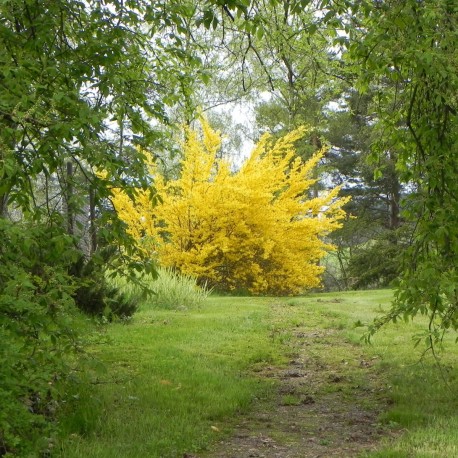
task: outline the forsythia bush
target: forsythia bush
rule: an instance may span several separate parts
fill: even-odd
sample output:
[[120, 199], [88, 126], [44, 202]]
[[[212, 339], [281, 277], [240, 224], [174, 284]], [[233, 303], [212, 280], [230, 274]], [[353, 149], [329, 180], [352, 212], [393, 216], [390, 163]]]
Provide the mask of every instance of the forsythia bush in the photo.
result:
[[306, 128], [299, 128], [275, 142], [267, 135], [262, 138], [240, 170], [233, 173], [228, 162], [217, 158], [220, 142], [220, 135], [212, 130], [206, 121], [202, 120], [202, 133], [187, 128], [184, 144], [181, 175], [178, 179], [166, 181], [158, 172], [153, 163], [149, 164], [161, 202], [155, 206], [151, 205], [148, 192], [139, 191], [134, 202], [121, 190], [115, 190], [113, 202], [119, 215], [127, 224], [131, 233], [158, 258], [160, 264], [175, 268], [184, 274], [193, 276], [219, 290], [228, 291], [236, 289], [247, 290], [255, 294], [295, 294], [319, 285], [323, 269], [318, 262], [332, 246], [323, 241], [323, 237], [340, 226], [339, 220], [344, 216], [342, 206], [347, 200], [337, 197], [338, 188], [312, 199], [308, 192], [315, 181], [311, 176], [313, 170], [324, 154], [324, 150], [318, 151], [307, 163], [295, 155], [294, 142], [306, 134]]

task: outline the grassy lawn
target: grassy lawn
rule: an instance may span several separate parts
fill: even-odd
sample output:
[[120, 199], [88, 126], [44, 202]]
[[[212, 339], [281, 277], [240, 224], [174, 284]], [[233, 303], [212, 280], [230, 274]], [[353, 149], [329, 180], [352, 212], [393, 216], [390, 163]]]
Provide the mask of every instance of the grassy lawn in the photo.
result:
[[[340, 328], [345, 336], [355, 343], [359, 343], [367, 359], [375, 364], [378, 376], [377, 385], [389, 395], [391, 407], [379, 417], [379, 421], [401, 432], [396, 440], [387, 440], [382, 443], [378, 452], [368, 454], [367, 456], [384, 458], [389, 457], [458, 457], [458, 350], [454, 341], [456, 335], [449, 336], [444, 342], [444, 351], [439, 353], [441, 369], [430, 353], [423, 355], [425, 347], [420, 345], [415, 349], [412, 337], [422, 332], [427, 323], [420, 319], [416, 322], [392, 324], [376, 335], [370, 345], [360, 343], [364, 329], [354, 325], [359, 321], [365, 323], [388, 309], [391, 298], [391, 291], [380, 291], [350, 292], [317, 296], [299, 302], [304, 305], [310, 304], [320, 315], [332, 318], [326, 323], [323, 317], [323, 325]], [[326, 297], [334, 299], [342, 302], [326, 301]]]
[[[378, 419], [389, 430], [398, 433], [380, 444], [378, 452], [366, 455], [376, 457], [458, 457], [457, 360], [458, 351], [451, 339], [445, 343], [447, 351], [442, 356], [442, 373], [429, 354], [421, 359], [421, 348], [413, 349], [412, 334], [418, 332], [421, 323], [392, 325], [376, 336], [370, 346], [359, 341], [365, 329], [354, 326], [358, 321], [367, 322], [390, 305], [391, 291], [385, 290], [312, 295], [302, 298], [249, 298], [211, 297], [199, 308], [179, 311], [150, 309], [145, 305], [130, 323], [108, 325], [98, 342], [92, 346], [91, 353], [103, 363], [105, 370], [90, 375], [88, 383], [81, 383], [61, 422], [63, 438], [56, 448], [56, 457], [181, 457], [186, 453], [195, 453], [206, 449], [230, 432], [239, 413], [247, 410], [258, 399], [270, 399], [276, 382], [260, 375], [265, 367], [285, 365], [294, 353], [292, 333], [296, 326], [305, 326], [311, 329], [336, 330], [329, 347], [309, 348], [319, 358], [330, 358], [338, 362], [353, 358], [344, 344], [350, 342], [375, 369], [376, 385], [390, 401], [390, 406]], [[345, 370], [356, 379], [361, 377], [358, 365], [349, 364]]]
[[273, 345], [269, 335], [269, 299], [219, 298], [210, 300], [196, 311], [169, 311], [145, 310], [138, 313], [131, 324], [113, 324], [107, 328], [106, 343], [94, 346], [93, 353], [105, 364], [106, 373], [99, 376], [100, 380], [75, 395], [75, 402], [63, 426], [73, 434], [63, 443], [62, 457], [81, 457], [175, 457], [205, 448], [224, 428], [224, 422], [239, 411], [248, 408], [254, 397], [267, 394], [271, 384], [248, 374], [249, 369], [258, 364], [279, 364], [282, 358], [280, 345]]

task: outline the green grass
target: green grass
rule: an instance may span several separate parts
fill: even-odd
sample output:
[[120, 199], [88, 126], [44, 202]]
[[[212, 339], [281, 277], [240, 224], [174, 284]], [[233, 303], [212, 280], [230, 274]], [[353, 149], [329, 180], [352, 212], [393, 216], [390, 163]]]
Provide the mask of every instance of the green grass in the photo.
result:
[[304, 299], [302, 303], [311, 307], [327, 319], [326, 325], [337, 329], [342, 328], [343, 335], [352, 342], [361, 346], [361, 351], [377, 368], [377, 384], [384, 394], [389, 397], [392, 404], [390, 408], [380, 416], [379, 421], [398, 432], [399, 436], [395, 439], [386, 439], [381, 445], [379, 451], [363, 455], [369, 457], [458, 457], [458, 369], [456, 365], [458, 353], [453, 334], [445, 338], [443, 351], [439, 352], [441, 369], [430, 352], [423, 354], [425, 347], [420, 346], [414, 348], [414, 336], [422, 332], [427, 324], [425, 320], [419, 319], [414, 322], [391, 324], [374, 336], [370, 345], [363, 343], [361, 338], [365, 330], [359, 323], [368, 323], [376, 316], [389, 309], [392, 292], [387, 290], [361, 292], [329, 293]]
[[[109, 282], [114, 286], [118, 288], [129, 298], [133, 301], [141, 304], [141, 308], [146, 309], [150, 308], [171, 309], [178, 309], [182, 310], [190, 308], [195, 308], [200, 306], [210, 294], [211, 290], [205, 286], [198, 286], [195, 279], [189, 276], [179, 274], [169, 268], [159, 268], [157, 278], [153, 278], [150, 274], [139, 277], [139, 283], [130, 282], [124, 277], [109, 277]], [[141, 286], [141, 284], [147, 287], [152, 293], [148, 297], [144, 298], [144, 290]]]
[[99, 376], [89, 388], [82, 386], [63, 421], [62, 428], [69, 436], [61, 444], [61, 457], [177, 457], [189, 452], [205, 449], [225, 428], [225, 421], [238, 412], [248, 408], [254, 397], [266, 395], [273, 384], [247, 374], [248, 367], [258, 364], [277, 364], [281, 359], [278, 345], [273, 345], [269, 335], [269, 308], [265, 299], [213, 299], [194, 312], [145, 310], [138, 313], [129, 325], [115, 324], [108, 327], [106, 344], [99, 344], [93, 347], [93, 354], [105, 364], [107, 372]]
[[[391, 401], [389, 408], [381, 415], [379, 421], [396, 434], [382, 443], [377, 452], [367, 453], [366, 457], [458, 457], [458, 414], [456, 394], [458, 390], [457, 350], [450, 337], [445, 343], [446, 352], [442, 354], [443, 374], [429, 353], [421, 359], [421, 348], [414, 349], [412, 335], [418, 332], [425, 323], [402, 323], [389, 326], [374, 337], [371, 346], [360, 341], [364, 328], [357, 323], [366, 323], [390, 306], [391, 290], [319, 294], [295, 299], [209, 297], [197, 310], [164, 310], [142, 307], [129, 324], [116, 323], [106, 327], [104, 336], [91, 348], [91, 353], [105, 365], [105, 372], [88, 374], [90, 383], [81, 383], [61, 420], [62, 440], [56, 445], [57, 457], [176, 457], [206, 449], [230, 430], [238, 414], [250, 408], [253, 399], [269, 397], [272, 392], [273, 382], [260, 376], [264, 367], [284, 364], [294, 352], [292, 334], [295, 327], [304, 326], [311, 329], [336, 330], [330, 337], [322, 337], [321, 341], [330, 340], [326, 357], [339, 363], [348, 358], [348, 343], [358, 346], [357, 357], [371, 362], [375, 369], [376, 379], [372, 381], [383, 396]], [[358, 360], [345, 366], [345, 376], [359, 383], [365, 383]], [[297, 398], [286, 395], [283, 400], [285, 404], [297, 404]], [[311, 344], [311, 357], [322, 357]], [[337, 385], [329, 383], [330, 391]]]

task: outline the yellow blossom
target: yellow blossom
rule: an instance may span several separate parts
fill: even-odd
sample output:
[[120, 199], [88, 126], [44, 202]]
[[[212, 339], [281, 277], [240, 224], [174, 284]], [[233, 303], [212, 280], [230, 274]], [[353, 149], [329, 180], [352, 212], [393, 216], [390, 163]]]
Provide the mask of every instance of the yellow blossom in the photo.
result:
[[[310, 199], [307, 192], [316, 181], [311, 174], [326, 151], [320, 150], [309, 160], [305, 162], [295, 154], [294, 142], [306, 135], [308, 129], [301, 127], [274, 142], [268, 135], [263, 136], [239, 171], [231, 174], [229, 163], [216, 157], [221, 143], [219, 134], [212, 130], [206, 121], [202, 120], [202, 134], [188, 128], [183, 146], [182, 172], [179, 178], [166, 182], [161, 176], [155, 176], [155, 187], [162, 201], [153, 207], [143, 191], [139, 191], [134, 202], [120, 191], [115, 193], [114, 203], [121, 219], [126, 222], [132, 235], [141, 240], [144, 236], [156, 241], [154, 249], [162, 266], [170, 266], [222, 290], [244, 289], [256, 294], [296, 294], [320, 285], [320, 275], [324, 269], [318, 262], [332, 246], [325, 242], [324, 237], [339, 227], [344, 214], [342, 206], [347, 200], [338, 197], [338, 188]], [[151, 173], [155, 173], [153, 164], [149, 164]]]

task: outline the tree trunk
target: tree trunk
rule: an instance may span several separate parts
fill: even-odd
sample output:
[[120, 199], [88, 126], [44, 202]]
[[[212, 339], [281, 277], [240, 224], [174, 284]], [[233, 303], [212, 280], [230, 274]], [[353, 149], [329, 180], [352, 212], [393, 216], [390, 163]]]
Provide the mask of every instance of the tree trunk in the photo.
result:
[[89, 191], [90, 221], [90, 253], [92, 254], [96, 251], [97, 247], [97, 241], [96, 218], [96, 213], [95, 192], [91, 184]]
[[8, 197], [8, 195], [7, 194], [4, 194], [0, 195], [0, 218], [6, 218], [7, 216]]
[[394, 165], [396, 161], [396, 156], [394, 153], [390, 153], [390, 160], [393, 165], [393, 169], [392, 174], [389, 193], [389, 209], [390, 213], [389, 218], [389, 228], [392, 230], [398, 229], [401, 223], [400, 218], [400, 207], [401, 185], [397, 174], [394, 168]]
[[66, 195], [67, 231], [69, 235], [74, 235], [74, 219], [73, 198], [73, 186], [72, 182], [73, 178], [73, 164], [70, 159], [66, 164]]

